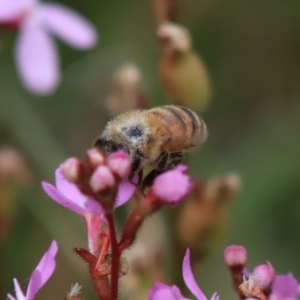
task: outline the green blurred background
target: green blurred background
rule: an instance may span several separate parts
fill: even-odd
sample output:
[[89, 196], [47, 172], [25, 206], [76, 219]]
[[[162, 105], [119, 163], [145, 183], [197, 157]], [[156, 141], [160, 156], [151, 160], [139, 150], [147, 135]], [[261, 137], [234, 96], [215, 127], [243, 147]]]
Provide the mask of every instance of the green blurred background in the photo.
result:
[[[300, 227], [299, 215], [300, 173], [300, 2], [295, 0], [262, 0], [242, 1], [180, 0], [179, 4], [179, 21], [190, 29], [195, 50], [200, 53], [210, 73], [213, 86], [213, 98], [209, 108], [203, 115], [210, 132], [210, 137], [203, 147], [192, 154], [192, 174], [205, 179], [232, 171], [237, 172], [242, 177], [242, 191], [231, 207], [231, 223], [229, 233], [214, 250], [197, 274], [199, 284], [208, 296], [217, 290], [223, 300], [235, 297], [231, 287], [229, 274], [222, 262], [223, 248], [232, 243], [245, 245], [249, 252], [249, 268], [267, 260], [271, 261], [279, 273], [291, 272], [300, 279], [300, 266], [299, 262], [300, 245], [298, 234]], [[150, 1], [86, 1], [70, 0], [60, 2], [84, 14], [96, 27], [100, 35], [100, 42], [97, 48], [89, 52], [79, 52], [58, 41], [63, 75], [63, 79], [59, 89], [52, 95], [44, 98], [31, 95], [20, 85], [13, 59], [16, 32], [2, 30], [0, 41], [0, 145], [11, 145], [24, 154], [33, 174], [33, 183], [28, 187], [15, 186], [16, 197], [11, 199], [17, 204], [11, 228], [0, 249], [0, 299], [4, 299], [7, 292], [13, 292], [12, 277], [18, 277], [25, 288], [31, 272], [53, 238], [57, 240], [60, 248], [57, 269], [50, 281], [37, 296], [38, 300], [63, 299], [71, 284], [77, 281], [84, 285], [84, 299], [96, 299], [88, 279], [85, 265], [72, 253], [72, 247], [86, 245], [84, 224], [78, 216], [61, 208], [44, 194], [39, 183], [43, 180], [54, 182], [54, 169], [68, 156], [82, 156], [109, 118], [104, 102], [114, 69], [129, 61], [136, 63], [143, 73], [145, 88], [154, 106], [168, 103], [157, 76], [157, 63], [160, 51], [155, 35], [155, 24]]]

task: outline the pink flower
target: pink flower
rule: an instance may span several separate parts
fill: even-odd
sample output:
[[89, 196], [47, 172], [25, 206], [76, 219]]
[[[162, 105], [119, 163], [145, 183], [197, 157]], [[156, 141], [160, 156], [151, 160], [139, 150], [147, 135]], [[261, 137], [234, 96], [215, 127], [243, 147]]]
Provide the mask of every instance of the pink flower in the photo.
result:
[[[61, 172], [61, 166], [55, 172], [56, 188], [51, 184], [46, 182], [42, 182], [42, 186], [47, 195], [55, 201], [64, 207], [82, 216], [86, 213], [92, 213], [102, 215], [104, 212], [99, 202], [81, 193], [78, 187], [74, 184], [65, 179]], [[134, 185], [128, 182], [128, 180], [123, 180], [120, 184], [115, 206], [117, 207], [127, 202], [131, 197], [135, 189]]]
[[187, 170], [187, 166], [181, 164], [175, 168], [164, 173], [158, 176], [154, 181], [151, 191], [159, 200], [166, 204], [178, 204], [183, 201], [192, 189], [193, 187], [193, 183], [188, 175], [183, 173]]
[[26, 296], [23, 292], [17, 279], [15, 277], [14, 281], [15, 293], [16, 297], [14, 297], [10, 294], [7, 295], [10, 300], [32, 300], [41, 287], [46, 283], [52, 274], [54, 270], [56, 265], [55, 258], [58, 248], [56, 241], [53, 241], [50, 246], [47, 252], [43, 256], [39, 263], [31, 275], [27, 289]]
[[290, 274], [286, 274], [288, 275], [276, 275], [273, 283], [271, 288], [272, 292], [269, 299], [272, 300], [296, 300], [298, 295], [299, 295], [300, 291], [299, 283], [298, 282], [294, 276]]
[[55, 35], [74, 47], [80, 49], [88, 49], [94, 46], [97, 41], [97, 33], [91, 24], [77, 13], [59, 4], [41, 3], [37, 0], [0, 0], [0, 23], [12, 23], [18, 25], [20, 30], [16, 48], [16, 60], [18, 69], [24, 86], [34, 93], [42, 95], [49, 94], [55, 90], [60, 80], [59, 64], [59, 60], [56, 47], [51, 34]]
[[[183, 296], [177, 286], [169, 286], [159, 282], [155, 282], [153, 287], [149, 291], [148, 296], [148, 300], [189, 300]], [[194, 275], [193, 275], [190, 263], [190, 251], [191, 250], [187, 249], [183, 262], [183, 267], [182, 265], [183, 273], [183, 278], [186, 285], [190, 291], [196, 298], [198, 300], [208, 300], [196, 282]], [[219, 300], [218, 294], [214, 293], [211, 298], [211, 300]]]
[[[81, 193], [76, 184], [70, 182], [62, 175], [61, 166], [55, 171], [56, 186], [46, 182], [42, 182], [42, 186], [47, 195], [59, 204], [68, 209], [82, 216], [84, 219], [87, 229], [88, 241], [89, 249], [92, 254], [97, 254], [99, 251], [101, 236], [103, 229], [102, 227], [105, 226], [104, 210], [98, 201]], [[127, 179], [120, 182], [117, 196], [115, 204], [115, 208], [127, 202], [133, 194], [135, 190], [135, 185], [131, 184]]]

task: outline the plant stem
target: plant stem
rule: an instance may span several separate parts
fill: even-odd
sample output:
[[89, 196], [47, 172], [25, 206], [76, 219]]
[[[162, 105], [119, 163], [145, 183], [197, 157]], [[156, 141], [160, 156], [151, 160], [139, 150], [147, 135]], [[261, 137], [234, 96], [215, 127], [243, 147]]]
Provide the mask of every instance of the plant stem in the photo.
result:
[[111, 270], [111, 300], [117, 300], [118, 296], [118, 288], [119, 272], [120, 258], [120, 254], [121, 254], [118, 248], [118, 242], [117, 242], [115, 226], [112, 213], [110, 212], [106, 213], [106, 215], [109, 226], [111, 242], [112, 259]]

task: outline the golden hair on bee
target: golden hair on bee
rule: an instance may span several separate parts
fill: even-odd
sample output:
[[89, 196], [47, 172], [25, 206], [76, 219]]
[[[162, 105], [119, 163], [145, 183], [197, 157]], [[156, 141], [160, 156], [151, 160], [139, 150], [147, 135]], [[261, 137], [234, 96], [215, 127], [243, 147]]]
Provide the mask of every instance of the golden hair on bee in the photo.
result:
[[181, 162], [184, 157], [185, 151], [204, 142], [208, 134], [206, 126], [203, 120], [194, 112], [188, 108], [178, 106], [168, 105], [145, 110], [138, 110], [130, 111], [120, 115], [109, 121], [99, 138], [95, 141], [94, 146], [99, 148], [107, 154], [114, 152], [121, 149], [129, 154], [132, 162], [131, 179], [133, 175], [146, 167], [154, 167], [158, 172], [167, 170], [172, 168]]

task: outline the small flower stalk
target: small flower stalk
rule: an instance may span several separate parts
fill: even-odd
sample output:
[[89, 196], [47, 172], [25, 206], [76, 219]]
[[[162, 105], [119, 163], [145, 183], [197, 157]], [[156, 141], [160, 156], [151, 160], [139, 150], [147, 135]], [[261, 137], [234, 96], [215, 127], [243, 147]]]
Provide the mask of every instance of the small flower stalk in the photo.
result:
[[236, 198], [240, 188], [240, 179], [238, 175], [234, 174], [221, 176], [210, 179], [205, 183], [199, 180], [195, 181], [193, 190], [190, 195], [190, 201], [187, 201], [179, 213], [175, 220], [176, 228], [176, 242], [182, 253], [188, 246], [198, 259], [199, 263], [209, 254], [215, 245], [228, 230], [230, 217], [229, 210], [232, 203]]

